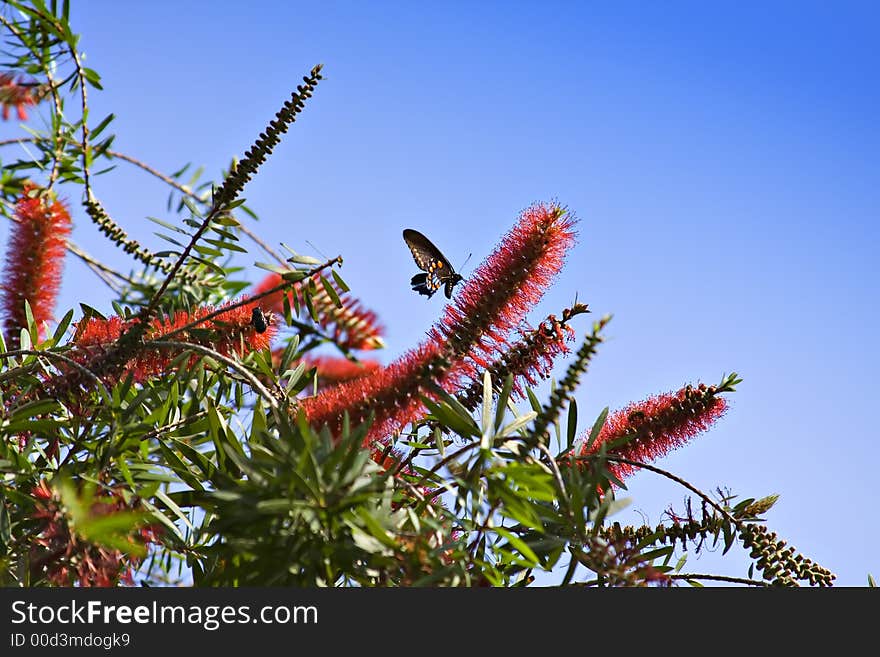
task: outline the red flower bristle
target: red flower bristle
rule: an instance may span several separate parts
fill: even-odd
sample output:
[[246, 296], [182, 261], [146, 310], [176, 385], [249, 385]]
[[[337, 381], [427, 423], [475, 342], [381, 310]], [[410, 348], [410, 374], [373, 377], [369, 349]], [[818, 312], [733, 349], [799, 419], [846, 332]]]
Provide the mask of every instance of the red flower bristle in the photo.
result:
[[14, 75], [8, 72], [2, 72], [0, 76], [0, 107], [3, 120], [9, 120], [10, 108], [15, 107], [18, 119], [23, 121], [28, 118], [26, 110], [27, 107], [36, 105], [37, 100], [34, 91], [35, 85], [20, 79], [16, 81]]
[[[545, 291], [564, 264], [564, 256], [575, 242], [574, 217], [564, 208], [555, 204], [535, 204], [524, 210], [516, 224], [490, 256], [477, 268], [453, 302], [447, 305], [444, 316], [432, 331], [432, 336], [442, 343], [448, 341], [454, 349], [458, 343], [469, 343], [467, 351], [471, 358], [481, 358], [485, 361], [492, 361], [503, 355], [509, 345], [508, 334], [519, 326], [529, 312], [541, 299]], [[461, 363], [461, 367], [472, 374], [481, 369]]]
[[438, 355], [437, 346], [429, 342], [407, 353], [388, 366], [378, 369], [370, 377], [363, 377], [326, 389], [314, 397], [303, 400], [302, 406], [310, 422], [315, 426], [329, 425], [333, 431], [338, 433], [342, 423], [343, 415], [347, 411], [354, 425], [362, 423], [372, 410], [375, 414], [374, 422], [368, 435], [367, 444], [377, 437], [387, 436], [412, 419], [422, 408], [418, 393], [427, 368]]
[[44, 324], [51, 320], [60, 288], [67, 238], [71, 231], [71, 218], [65, 205], [58, 201], [47, 200], [32, 186], [26, 186], [24, 194], [15, 205], [15, 220], [10, 233], [8, 252], [2, 286], [2, 307], [5, 315], [4, 332], [9, 347], [15, 348], [19, 345], [20, 329], [27, 326], [24, 302], [28, 302], [41, 336], [45, 335]]
[[[133, 583], [133, 572], [141, 560], [118, 549], [92, 543], [78, 534], [72, 527], [59, 499], [46, 481], [41, 481], [32, 491], [35, 509], [33, 518], [38, 524], [37, 534], [32, 538], [30, 558], [32, 574], [45, 577], [54, 586], [105, 587]], [[107, 517], [117, 513], [130, 511], [138, 506], [125, 503], [121, 490], [111, 489], [104, 496], [93, 501], [89, 511], [93, 517]], [[162, 532], [161, 526], [150, 525], [136, 529], [129, 539], [134, 544], [146, 546], [156, 542]]]
[[[686, 443], [698, 434], [704, 432], [724, 414], [729, 404], [724, 398], [716, 395], [714, 388], [701, 384], [697, 387], [687, 386], [677, 391], [657, 395], [640, 402], [630, 404], [626, 407], [608, 415], [597, 439], [587, 451], [585, 441], [577, 454], [586, 456], [596, 453], [603, 444], [609, 444], [625, 437], [630, 439], [622, 445], [609, 447], [609, 454], [634, 461], [649, 463]], [[608, 469], [620, 479], [634, 474], [638, 468], [629, 464], [609, 462]]]
[[[348, 294], [343, 292], [332, 281], [330, 284], [336, 292], [342, 307], [338, 307], [323, 287], [318, 276], [315, 276], [316, 289], [311, 295], [311, 302], [317, 316], [317, 322], [341, 348], [351, 350], [371, 350], [383, 347], [384, 328], [378, 321], [377, 315], [372, 311], [364, 307], [362, 303]], [[283, 313], [285, 293], [292, 308], [295, 294], [301, 300], [303, 294], [302, 283], [295, 283], [289, 291], [276, 291], [257, 301], [263, 308], [270, 309], [279, 314]], [[278, 286], [284, 281], [279, 274], [273, 273], [267, 276], [250, 292], [253, 296]]]
[[[264, 332], [257, 332], [251, 323], [251, 306], [244, 305], [235, 307], [197, 325], [193, 331], [187, 330], [172, 336], [169, 340], [199, 344], [210, 348], [225, 356], [243, 356], [252, 351], [258, 351], [268, 347], [277, 331], [277, 325], [271, 321]], [[125, 320], [117, 316], [104, 319], [92, 317], [77, 326], [73, 341], [77, 348], [70, 356], [82, 364], [87, 364], [91, 358], [99, 355], [114, 342], [130, 327], [134, 320]], [[182, 349], [146, 347], [130, 361], [126, 369], [131, 372], [135, 381], [141, 382], [165, 372]], [[203, 306], [191, 312], [178, 310], [172, 317], [154, 318], [145, 336], [145, 340], [161, 340], [163, 336], [205, 317], [217, 309], [210, 306]]]
[[307, 354], [302, 357], [301, 361], [305, 363], [308, 368], [317, 368], [319, 390], [348, 381], [375, 374], [382, 366], [378, 361], [370, 360], [353, 361], [346, 358], [330, 356], [314, 356]]

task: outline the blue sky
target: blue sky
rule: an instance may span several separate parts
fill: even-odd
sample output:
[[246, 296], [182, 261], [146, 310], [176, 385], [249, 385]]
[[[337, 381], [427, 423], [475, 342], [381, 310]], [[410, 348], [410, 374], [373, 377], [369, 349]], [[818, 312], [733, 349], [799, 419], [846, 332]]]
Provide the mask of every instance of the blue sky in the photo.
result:
[[[326, 80], [245, 195], [261, 219], [254, 229], [272, 245], [282, 241], [308, 253], [307, 239], [326, 255], [343, 254], [345, 279], [388, 326], [386, 362], [419, 341], [443, 309], [439, 295], [428, 301], [408, 289], [414, 266], [400, 235], [406, 226], [426, 232], [457, 267], [472, 252], [466, 276], [491, 250], [522, 209], [534, 201], [557, 199], [579, 217], [579, 239], [566, 267], [531, 319], [562, 310], [576, 295], [598, 314], [613, 313], [607, 338], [577, 396], [584, 427], [607, 405], [613, 408], [693, 381], [715, 382], [732, 370], [745, 379], [716, 428], [658, 463], [707, 491], [722, 485], [743, 496], [782, 495], [767, 524], [797, 549], [838, 574], [838, 585], [862, 586], [878, 568], [875, 475], [880, 457], [872, 382], [880, 361], [874, 338], [878, 316], [877, 213], [880, 184], [876, 29], [880, 11], [875, 3], [587, 3], [297, 3], [293, 2], [127, 3], [92, 0], [73, 4], [73, 22], [90, 65], [102, 74], [106, 91], [91, 93], [93, 117], [115, 112], [116, 148], [170, 173], [188, 161], [204, 166], [211, 177], [245, 150], [313, 64], [324, 63]], [[166, 216], [164, 188], [124, 164], [96, 183], [96, 193], [113, 216], [146, 245], [161, 248], [144, 216]], [[618, 516], [623, 523], [657, 522], [669, 504], [681, 508], [684, 491], [645, 472], [628, 481], [633, 505]], [[79, 303], [109, 309], [109, 297], [80, 264], [69, 262], [59, 309]], [[119, 266], [125, 260], [107, 247], [80, 211], [73, 237], [80, 245]], [[709, 554], [691, 561], [687, 570], [745, 575], [746, 559]], [[266, 259], [256, 249], [248, 262]], [[590, 320], [573, 324], [583, 334]]]

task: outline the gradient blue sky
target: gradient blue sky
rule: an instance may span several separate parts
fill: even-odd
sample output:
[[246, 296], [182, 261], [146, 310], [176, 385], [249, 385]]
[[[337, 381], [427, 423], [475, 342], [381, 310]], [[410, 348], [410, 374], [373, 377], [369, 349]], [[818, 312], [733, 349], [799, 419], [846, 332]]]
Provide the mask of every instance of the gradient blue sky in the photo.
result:
[[[738, 371], [744, 379], [726, 417], [711, 431], [658, 463], [706, 490], [723, 485], [743, 496], [782, 495], [767, 523], [797, 549], [838, 574], [838, 585], [865, 585], [868, 572], [879, 576], [876, 471], [880, 455], [872, 380], [880, 365], [877, 346], [878, 148], [878, 4], [868, 2], [474, 3], [118, 2], [74, 2], [72, 18], [90, 65], [102, 74], [106, 91], [91, 93], [93, 117], [115, 111], [116, 148], [170, 173], [188, 161], [203, 165], [211, 177], [245, 150], [313, 64], [324, 63], [326, 80], [245, 196], [261, 218], [255, 229], [270, 243], [285, 242], [311, 255], [306, 239], [327, 255], [343, 254], [345, 279], [388, 326], [386, 362], [419, 341], [443, 308], [440, 296], [427, 301], [408, 289], [415, 268], [400, 233], [407, 226], [426, 232], [457, 266], [472, 252], [465, 276], [488, 254], [525, 205], [555, 198], [579, 216], [579, 241], [564, 270], [531, 319], [557, 312], [577, 296], [597, 314], [613, 313], [604, 344], [577, 396], [584, 427], [607, 405], [613, 408], [694, 381], [717, 382], [725, 372]], [[134, 236], [160, 249], [145, 216], [166, 216], [164, 187], [124, 165], [96, 183], [96, 194]], [[628, 481], [633, 505], [617, 517], [624, 523], [658, 522], [669, 504], [681, 508], [684, 491], [645, 472]], [[79, 263], [69, 262], [60, 309], [85, 303], [109, 310], [109, 296]], [[691, 559], [687, 570], [744, 576], [747, 561], [737, 552]], [[122, 266], [80, 212], [73, 239]], [[255, 248], [248, 262], [266, 259]], [[582, 334], [590, 319], [574, 324]]]

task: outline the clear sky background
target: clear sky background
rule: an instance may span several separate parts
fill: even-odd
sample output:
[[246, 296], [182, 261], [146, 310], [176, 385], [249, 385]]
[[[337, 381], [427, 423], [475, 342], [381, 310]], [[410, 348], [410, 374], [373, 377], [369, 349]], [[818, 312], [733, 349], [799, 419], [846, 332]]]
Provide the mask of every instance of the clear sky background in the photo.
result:
[[[444, 298], [419, 298], [407, 285], [415, 267], [400, 234], [406, 226], [426, 232], [457, 267], [472, 252], [465, 276], [492, 250], [525, 206], [556, 199], [579, 216], [579, 241], [561, 275], [530, 319], [557, 313], [577, 296], [595, 312], [573, 324], [581, 337], [600, 314], [613, 313], [604, 344], [576, 396], [585, 428], [601, 410], [735, 371], [744, 378], [727, 414], [714, 429], [657, 463], [706, 490], [727, 486], [740, 496], [782, 495], [767, 524], [797, 549], [838, 574], [838, 585], [860, 586], [880, 574], [877, 475], [880, 447], [876, 426], [878, 286], [878, 91], [880, 6], [870, 2], [635, 3], [175, 2], [131, 3], [91, 0], [73, 3], [72, 21], [90, 66], [101, 72], [106, 91], [90, 93], [93, 118], [116, 112], [116, 148], [169, 173], [188, 161], [205, 167], [210, 178], [248, 147], [313, 64], [324, 63], [326, 80], [245, 195], [261, 219], [253, 228], [273, 246], [283, 241], [312, 256], [306, 239], [328, 256], [343, 255], [345, 280], [388, 327], [384, 363], [416, 344], [442, 311]], [[165, 248], [144, 216], [167, 217], [165, 188], [123, 163], [116, 172], [95, 181], [95, 191], [112, 215], [148, 247]], [[616, 518], [625, 523], [658, 522], [669, 504], [681, 509], [685, 491], [646, 472], [628, 480], [633, 505]], [[69, 261], [58, 314], [82, 301], [109, 312], [109, 293], [81, 264]], [[74, 241], [119, 267], [125, 264], [77, 208]], [[687, 570], [745, 576], [748, 562], [737, 549], [722, 560], [717, 553], [691, 559]], [[14, 123], [0, 125], [0, 136], [17, 135]], [[255, 248], [242, 265], [267, 258]]]

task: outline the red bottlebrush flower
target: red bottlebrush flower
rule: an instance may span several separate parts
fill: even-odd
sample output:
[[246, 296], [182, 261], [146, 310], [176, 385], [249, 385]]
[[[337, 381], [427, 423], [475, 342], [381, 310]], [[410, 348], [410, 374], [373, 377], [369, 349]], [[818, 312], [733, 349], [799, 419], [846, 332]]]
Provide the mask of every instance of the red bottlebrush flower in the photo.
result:
[[409, 352], [388, 366], [378, 369], [373, 375], [356, 379], [327, 389], [313, 397], [303, 400], [302, 406], [310, 423], [319, 427], [326, 424], [336, 433], [341, 428], [344, 412], [348, 412], [353, 425], [363, 422], [371, 411], [375, 411], [375, 418], [365, 444], [370, 445], [375, 438], [391, 434], [417, 414], [423, 406], [419, 398], [420, 386], [438, 355], [437, 347], [430, 343]]
[[374, 360], [364, 360], [356, 362], [346, 358], [329, 356], [313, 356], [306, 354], [301, 360], [309, 368], [317, 368], [318, 386], [320, 390], [348, 381], [374, 374], [381, 368], [381, 364]]
[[368, 444], [397, 431], [423, 411], [420, 395], [426, 393], [429, 383], [434, 382], [452, 391], [461, 377], [474, 375], [482, 359], [491, 360], [494, 353], [502, 353], [507, 345], [506, 335], [521, 322], [561, 268], [566, 250], [574, 243], [573, 217], [558, 205], [534, 205], [523, 212], [518, 222], [464, 286], [455, 300], [447, 306], [444, 318], [430, 331], [428, 341], [372, 376], [341, 384], [303, 401], [302, 406], [310, 422], [316, 426], [327, 424], [335, 431], [339, 429], [344, 412], [348, 412], [354, 424], [364, 421], [372, 410], [375, 414], [374, 423], [366, 438]]
[[[133, 584], [132, 575], [140, 560], [136, 557], [117, 549], [91, 543], [73, 529], [59, 499], [47, 482], [43, 481], [32, 491], [35, 508], [34, 518], [39, 522], [39, 528], [32, 540], [30, 555], [32, 576], [43, 577], [56, 586], [108, 587], [120, 584]], [[135, 507], [125, 503], [121, 491], [111, 490], [105, 497], [96, 499], [89, 510], [92, 517], [107, 516], [120, 512], [133, 511]], [[129, 538], [133, 544], [145, 546], [157, 541], [162, 528], [155, 526], [147, 526], [136, 530]]]
[[16, 81], [13, 74], [6, 72], [0, 73], [0, 106], [2, 106], [2, 116], [3, 120], [8, 120], [11, 107], [15, 107], [19, 119], [23, 121], [27, 119], [26, 107], [36, 105], [37, 99], [34, 92], [35, 86], [22, 80]]
[[[319, 277], [314, 276], [317, 287], [311, 296], [312, 305], [317, 317], [318, 323], [338, 345], [344, 349], [357, 350], [368, 350], [382, 348], [384, 344], [382, 338], [384, 330], [374, 312], [365, 308], [360, 302], [349, 295], [342, 292], [332, 283], [342, 306], [338, 308], [320, 282]], [[290, 305], [295, 308], [294, 295], [299, 299], [302, 295], [302, 283], [296, 283], [290, 291], [278, 291], [260, 299], [263, 306], [280, 314], [283, 313], [284, 296], [287, 295]], [[255, 295], [280, 285], [284, 281], [279, 274], [272, 273], [263, 279], [251, 292]]]
[[565, 208], [555, 204], [535, 204], [526, 209], [492, 254], [478, 267], [453, 301], [447, 305], [443, 317], [430, 333], [431, 337], [440, 344], [446, 344], [454, 352], [468, 358], [457, 365], [460, 373], [473, 377], [490, 362], [503, 355], [509, 347], [507, 335], [523, 321], [526, 315], [542, 297], [544, 292], [561, 269], [565, 254], [575, 241], [574, 218]]
[[60, 286], [67, 237], [71, 231], [71, 218], [65, 206], [59, 201], [51, 202], [37, 194], [35, 187], [26, 187], [24, 195], [18, 200], [15, 210], [15, 222], [12, 227], [2, 287], [2, 306], [5, 315], [4, 332], [9, 348], [18, 348], [20, 336], [18, 331], [27, 325], [24, 304], [27, 299], [42, 336], [44, 333], [43, 324], [51, 319]]
[[[600, 446], [625, 438], [630, 440], [619, 446], [610, 446], [607, 453], [630, 460], [648, 463], [683, 445], [698, 434], [706, 430], [725, 413], [729, 403], [717, 394], [717, 387], [701, 384], [696, 387], [687, 386], [676, 392], [664, 393], [630, 405], [609, 415], [595, 442], [587, 450], [585, 441], [576, 453], [580, 456], [588, 456], [597, 452]], [[638, 468], [629, 464], [609, 462], [608, 468], [612, 474], [621, 479], [634, 473]]]
[[[225, 356], [236, 355], [240, 357], [252, 351], [257, 351], [268, 347], [277, 331], [276, 323], [270, 321], [263, 332], [258, 332], [252, 323], [252, 306], [238, 306], [200, 323], [192, 329], [185, 330], [170, 337], [173, 341], [194, 343], [210, 348]], [[91, 318], [77, 324], [73, 342], [77, 348], [70, 356], [86, 366], [92, 358], [98, 356], [127, 330], [135, 320], [124, 320], [116, 315], [107, 319]], [[126, 369], [132, 372], [135, 381], [141, 382], [164, 372], [182, 349], [144, 347], [128, 364]], [[204, 306], [192, 312], [178, 311], [174, 316], [154, 319], [144, 337], [148, 340], [160, 340], [164, 336], [206, 316], [216, 310], [212, 307]]]

